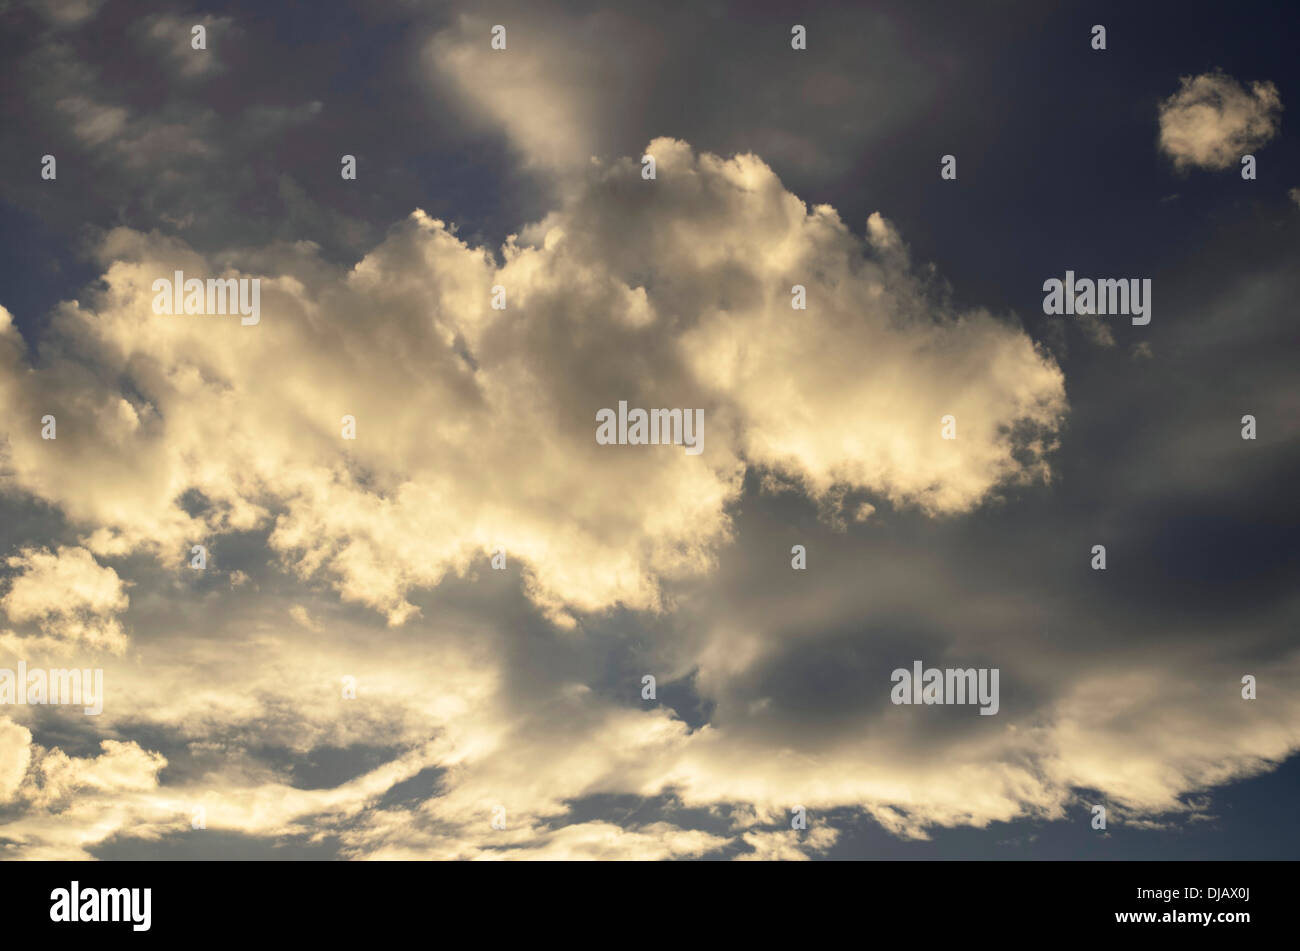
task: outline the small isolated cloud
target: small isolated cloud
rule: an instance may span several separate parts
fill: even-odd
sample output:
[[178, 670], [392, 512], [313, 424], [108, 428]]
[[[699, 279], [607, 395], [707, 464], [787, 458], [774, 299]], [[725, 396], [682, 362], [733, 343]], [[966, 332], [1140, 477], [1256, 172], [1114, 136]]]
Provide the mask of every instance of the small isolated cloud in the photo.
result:
[[1277, 133], [1282, 105], [1277, 88], [1272, 82], [1256, 81], [1248, 89], [1243, 84], [1220, 71], [1193, 77], [1181, 77], [1179, 91], [1161, 103], [1159, 109], [1160, 149], [1173, 159], [1176, 168], [1224, 169], [1239, 160], [1240, 156], [1266, 144]]
[[1300, 187], [1290, 189], [1288, 193], [1289, 198], [1300, 208]]
[[[128, 602], [123, 583], [113, 569], [100, 566], [89, 550], [79, 547], [61, 547], [56, 551], [28, 548], [7, 559], [8, 566], [19, 572], [0, 601], [0, 608], [14, 625], [33, 624], [41, 631], [40, 646], [52, 649], [76, 645], [122, 653], [127, 645], [127, 638], [115, 615], [127, 609]], [[12, 641], [12, 636], [4, 638], [6, 645]]]

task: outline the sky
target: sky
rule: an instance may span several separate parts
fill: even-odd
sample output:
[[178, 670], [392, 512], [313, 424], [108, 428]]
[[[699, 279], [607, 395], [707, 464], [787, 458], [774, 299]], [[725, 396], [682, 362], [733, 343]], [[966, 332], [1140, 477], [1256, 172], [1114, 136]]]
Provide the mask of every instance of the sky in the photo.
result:
[[[1294, 302], [1300, 290], [1300, 145], [1291, 130], [1300, 84], [1293, 48], [1300, 12], [1270, 3], [691, 3], [153, 3], [146, 0], [0, 0], [0, 626], [0, 857], [11, 859], [1294, 859], [1300, 840], [1290, 805], [1300, 790], [1299, 396]], [[22, 669], [97, 671], [103, 686], [95, 704], [18, 702]], [[1121, 313], [1052, 313], [1049, 290], [1067, 279], [1135, 281]], [[172, 305], [174, 275], [258, 287], [257, 307], [223, 315]], [[700, 421], [674, 444], [642, 444], [600, 424], [621, 405]], [[899, 689], [915, 667], [998, 675], [992, 703]]]

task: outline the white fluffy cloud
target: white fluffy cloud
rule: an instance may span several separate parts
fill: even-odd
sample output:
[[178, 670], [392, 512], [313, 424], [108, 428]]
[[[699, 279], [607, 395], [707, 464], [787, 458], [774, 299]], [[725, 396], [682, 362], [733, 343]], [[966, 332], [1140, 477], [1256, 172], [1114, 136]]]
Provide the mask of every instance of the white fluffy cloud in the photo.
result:
[[[127, 636], [116, 616], [127, 609], [129, 602], [123, 582], [112, 568], [99, 565], [89, 550], [78, 547], [60, 547], [55, 551], [27, 548], [7, 559], [8, 567], [16, 572], [0, 602], [0, 610], [16, 625], [34, 625], [43, 635], [35, 639], [43, 648], [68, 650], [85, 648], [122, 653], [127, 647]], [[23, 640], [9, 633], [0, 638], [0, 644], [16, 648]]]
[[[153, 839], [185, 830], [197, 805], [211, 829], [262, 837], [334, 837], [348, 857], [663, 857], [709, 854], [727, 845], [757, 857], [800, 858], [832, 847], [834, 829], [788, 830], [788, 808], [860, 808], [897, 835], [923, 837], [935, 826], [1066, 815], [1078, 787], [1103, 788], [1123, 810], [1183, 811], [1182, 794], [1263, 768], [1299, 743], [1293, 697], [1249, 708], [1204, 671], [1131, 656], [1130, 675], [1076, 669], [1068, 684], [1043, 685], [1041, 706], [948, 736], [892, 707], [852, 710], [825, 732], [779, 722], [753, 674], [784, 649], [777, 625], [711, 626], [665, 647], [665, 679], [691, 673], [718, 710], [694, 731], [664, 706], [629, 706], [596, 689], [562, 657], [548, 671], [514, 619], [420, 618], [412, 592], [487, 569], [490, 552], [503, 546], [533, 603], [563, 628], [587, 611], [666, 608], [670, 581], [706, 578], [730, 541], [732, 509], [749, 470], [796, 487], [825, 510], [858, 489], [928, 513], [966, 513], [1010, 483], [1049, 477], [1045, 455], [1066, 409], [1062, 373], [1015, 324], [981, 311], [958, 312], [911, 267], [903, 237], [879, 214], [859, 238], [827, 207], [806, 208], [757, 157], [718, 158], [665, 138], [650, 142], [659, 177], [647, 183], [632, 159], [593, 167], [583, 186], [495, 255], [418, 211], [347, 272], [330, 267], [307, 244], [248, 249], [209, 261], [174, 240], [122, 229], [105, 236], [103, 290], [61, 306], [34, 355], [0, 310], [0, 394], [9, 408], [3, 468], [7, 495], [31, 494], [63, 515], [82, 547], [20, 551], [6, 612], [52, 630], [84, 616], [109, 619], [127, 608], [122, 579], [95, 560], [153, 554], [172, 615], [132, 643], [132, 656], [106, 661], [101, 754], [77, 757], [33, 745], [27, 724], [0, 725], [0, 793], [27, 810], [4, 830], [21, 856], [78, 856], [118, 835]], [[188, 276], [262, 274], [262, 321], [153, 315], [151, 281], [180, 269]], [[626, 399], [631, 406], [704, 408], [704, 451], [595, 444], [595, 411]], [[658, 818], [620, 823], [569, 819], [575, 801], [610, 795], [671, 798], [684, 806], [735, 810], [731, 830], [704, 832]], [[298, 753], [357, 745], [400, 751], [378, 766], [322, 789], [305, 789], [254, 751], [266, 746]], [[223, 565], [222, 535], [258, 530], [299, 584], [282, 598], [274, 573]], [[144, 723], [185, 747], [167, 785], [157, 781], [168, 756], [117, 736]], [[189, 546], [211, 544], [210, 570], [230, 570], [230, 584], [187, 590]], [[384, 803], [386, 793], [437, 768], [440, 788], [414, 805]], [[1194, 739], [1170, 742], [1184, 724], [1177, 696], [1191, 683], [1203, 718]], [[344, 614], [332, 595], [377, 610], [402, 633]], [[59, 439], [42, 441], [37, 420], [56, 414]], [[1260, 676], [1283, 684], [1294, 669], [1281, 661]], [[790, 601], [808, 628], [828, 614]], [[956, 416], [958, 439], [941, 439], [941, 416]], [[792, 285], [807, 287], [807, 310], [791, 309]], [[341, 416], [356, 416], [357, 440], [341, 439]], [[343, 675], [357, 678], [357, 699], [339, 698]], [[507, 288], [507, 310], [489, 306], [495, 284]], [[507, 829], [489, 830], [493, 807], [506, 809]]]
[[[901, 240], [883, 218], [873, 217], [867, 242], [851, 233], [828, 206], [807, 209], [758, 158], [697, 155], [684, 143], [660, 138], [647, 147], [658, 158], [658, 180], [646, 183], [631, 159], [593, 170], [584, 189], [504, 248], [502, 263], [418, 211], [345, 275], [325, 266], [309, 247], [272, 247], [208, 262], [174, 240], [118, 229], [102, 242], [106, 291], [59, 309], [34, 374], [13, 326], [0, 322], [0, 387], [24, 422], [50, 412], [59, 418], [59, 439], [43, 441], [31, 426], [9, 428], [9, 464], [14, 485], [59, 507], [101, 557], [145, 549], [176, 566], [189, 545], [226, 531], [271, 527], [271, 545], [302, 577], [324, 577], [345, 599], [371, 605], [399, 624], [415, 613], [407, 593], [480, 566], [500, 546], [523, 567], [529, 594], [558, 623], [571, 624], [573, 611], [662, 608], [662, 581], [705, 574], [731, 531], [728, 511], [748, 467], [780, 470], [820, 498], [839, 486], [867, 489], [941, 513], [970, 510], [1004, 482], [1046, 477], [1042, 456], [1065, 409], [1062, 374], [1018, 327], [981, 312], [955, 313], [911, 275]], [[263, 272], [261, 323], [152, 314], [152, 281], [178, 270], [197, 277], [251, 269]], [[704, 454], [689, 456], [678, 448], [597, 446], [595, 413], [622, 400], [633, 406], [704, 409]], [[808, 310], [791, 310], [792, 285], [807, 286]], [[941, 416], [957, 417], [958, 440], [940, 439]], [[195, 491], [207, 508], [190, 515], [177, 501]], [[490, 308], [491, 286], [507, 288], [507, 310]], [[357, 440], [341, 439], [342, 416], [357, 418]]]
[[1161, 103], [1159, 108], [1160, 146], [1178, 168], [1195, 167], [1210, 169], [1223, 169], [1238, 162], [1242, 156], [1266, 144], [1274, 135], [1279, 127], [1282, 105], [1278, 89], [1272, 82], [1254, 81], [1248, 89], [1235, 79], [1220, 72], [1180, 78], [1180, 90]]

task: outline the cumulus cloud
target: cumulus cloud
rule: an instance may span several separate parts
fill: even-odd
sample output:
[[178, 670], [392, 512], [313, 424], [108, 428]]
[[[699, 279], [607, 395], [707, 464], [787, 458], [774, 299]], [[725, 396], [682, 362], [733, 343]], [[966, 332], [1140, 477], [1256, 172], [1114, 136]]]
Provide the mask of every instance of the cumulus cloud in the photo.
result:
[[[114, 220], [136, 224], [98, 236], [99, 280], [25, 341], [0, 307], [0, 478], [7, 544], [0, 656], [91, 654], [104, 669], [104, 712], [15, 705], [0, 722], [0, 851], [8, 858], [88, 858], [176, 843], [200, 853], [203, 834], [315, 848], [348, 858], [576, 859], [710, 857], [804, 860], [840, 844], [831, 811], [852, 810], [895, 836], [923, 840], [940, 828], [1087, 817], [1083, 802], [1107, 801], [1115, 824], [1164, 829], [1207, 815], [1201, 790], [1267, 770], [1300, 746], [1300, 705], [1287, 609], [1252, 588], [1225, 641], [1222, 615], [1185, 611], [1150, 572], [1110, 572], [1106, 595], [1071, 574], [1088, 487], [1102, 494], [1115, 556], [1156, 565], [1177, 584], [1177, 556], [1143, 547], [1141, 519], [1166, 521], [1158, 504], [1212, 472], [1226, 484], [1240, 443], [1180, 430], [1153, 410], [1140, 416], [1158, 434], [1131, 454], [1073, 450], [1105, 459], [1105, 469], [1071, 468], [1074, 521], [1046, 519], [1027, 483], [1056, 480], [1053, 447], [1067, 411], [1063, 373], [1010, 316], [952, 304], [933, 268], [913, 265], [906, 237], [881, 212], [847, 225], [830, 205], [807, 206], [762, 158], [818, 180], [893, 141], [889, 117], [948, 85], [904, 54], [884, 14], [845, 30], [843, 9], [809, 25], [819, 51], [798, 76], [762, 57], [728, 59], [723, 84], [695, 95], [693, 62], [721, 35], [692, 21], [566, 12], [530, 4], [508, 10], [509, 54], [490, 50], [489, 19], [439, 15], [425, 61], [458, 116], [500, 131], [529, 170], [556, 173], [551, 213], [496, 248], [418, 210], [384, 236], [315, 203], [336, 166], [300, 186], [279, 170], [327, 148], [287, 149], [282, 133], [313, 130], [321, 105], [265, 106], [257, 56], [208, 85], [229, 45], [191, 56], [184, 23], [168, 15], [142, 21], [131, 36], [152, 79], [118, 90], [57, 41], [13, 62], [27, 105], [93, 161]], [[1175, 161], [1205, 165], [1277, 130], [1276, 89], [1210, 76], [1190, 80], [1166, 106]], [[1001, 713], [888, 704], [889, 671], [918, 657], [1001, 666]], [[262, 322], [152, 314], [153, 279], [186, 276], [262, 277]], [[595, 412], [617, 404], [704, 409], [704, 451], [596, 445]], [[1198, 323], [1207, 307], [1187, 307], [1179, 377], [1196, 380], [1221, 368], [1225, 338]], [[1087, 429], [1135, 426], [1135, 391], [1112, 375], [1089, 393]], [[1266, 326], [1262, 308], [1289, 285], [1257, 279], [1249, 296], [1227, 286], [1234, 346]], [[783, 49], [787, 24], [772, 19], [728, 45]], [[311, 241], [354, 229], [346, 267]], [[357, 126], [333, 91], [328, 135]], [[1098, 321], [1080, 326], [1106, 357], [1118, 344]], [[811, 572], [789, 570], [792, 541], [810, 543]], [[186, 228], [189, 244], [140, 228], [158, 220]], [[45, 3], [77, 23], [98, 3]], [[1260, 702], [1239, 698], [1241, 671], [1259, 675]], [[1265, 441], [1286, 442], [1288, 413], [1274, 411]], [[188, 571], [190, 545], [211, 546], [207, 572]], [[659, 676], [659, 700], [639, 699], [644, 672]], [[686, 130], [634, 151], [648, 129]], [[38, 419], [57, 415], [59, 439], [41, 440]], [[1189, 364], [1199, 332], [1216, 360]], [[640, 178], [642, 150], [657, 157], [658, 178]], [[807, 830], [789, 828], [794, 803], [810, 810]], [[249, 210], [265, 206], [277, 227], [258, 230]], [[341, 416], [356, 417], [357, 439], [342, 439]], [[807, 309], [791, 308], [793, 285], [806, 287]], [[496, 284], [509, 294], [505, 311], [489, 305]], [[510, 570], [487, 567], [500, 547]]]
[[[116, 616], [127, 609], [129, 602], [124, 583], [113, 569], [98, 564], [90, 551], [80, 547], [60, 547], [55, 551], [27, 548], [6, 559], [8, 567], [16, 572], [0, 602], [0, 610], [16, 625], [32, 624], [45, 635], [37, 640], [46, 649], [87, 648], [122, 653], [127, 647], [127, 637]], [[26, 642], [9, 634], [1, 643], [13, 649]]]
[[[632, 158], [593, 169], [586, 187], [495, 255], [461, 240], [445, 224], [417, 211], [347, 274], [325, 265], [309, 247], [274, 246], [207, 261], [175, 240], [118, 228], [101, 245], [106, 290], [59, 308], [35, 374], [13, 327], [0, 324], [0, 387], [25, 418], [60, 415], [60, 439], [11, 428], [7, 461], [14, 485], [59, 507], [101, 557], [148, 549], [167, 562], [200, 537], [270, 527], [270, 546], [303, 578], [325, 578], [345, 599], [373, 606], [398, 625], [417, 611], [407, 593], [478, 568], [500, 546], [522, 565], [528, 593], [558, 623], [620, 604], [645, 611], [663, 608], [662, 581], [706, 574], [731, 533], [729, 512], [747, 468], [778, 470], [819, 498], [846, 484], [935, 512], [966, 512], [1007, 483], [1048, 477], [1045, 455], [1065, 409], [1062, 373], [1015, 324], [980, 311], [957, 313], [910, 271], [902, 241], [883, 218], [873, 216], [867, 242], [853, 234], [827, 205], [808, 210], [757, 157], [697, 155], [685, 143], [663, 138], [648, 145], [659, 161], [658, 181], [644, 182]], [[262, 324], [152, 314], [152, 281], [170, 274], [248, 276], [255, 265], [262, 274]], [[699, 407], [705, 411], [704, 453], [694, 457], [672, 447], [599, 447], [594, 438], [596, 412], [622, 400], [632, 407]], [[791, 309], [791, 287], [807, 285], [808, 310]], [[959, 439], [940, 439], [941, 417], [957, 417]], [[490, 288], [506, 287], [507, 309], [492, 310]], [[357, 419], [357, 439], [340, 438], [345, 414]], [[205, 500], [194, 513], [177, 504], [189, 492]]]
[[1248, 88], [1222, 71], [1180, 78], [1180, 90], [1161, 103], [1159, 109], [1160, 149], [1173, 160], [1176, 168], [1224, 169], [1238, 162], [1241, 156], [1265, 145], [1275, 134], [1279, 126], [1282, 104], [1276, 85], [1266, 81], [1255, 81]]
[[[1186, 810], [1185, 793], [1264, 769], [1298, 744], [1293, 697], [1256, 717], [1227, 691], [1210, 704], [1216, 673], [1129, 652], [1129, 671], [1082, 664], [1037, 639], [1033, 608], [1000, 607], [999, 646], [1029, 636], [1003, 673], [1042, 698], [966, 729], [948, 729], [885, 704], [889, 648], [863, 670], [883, 686], [820, 725], [780, 681], [806, 647], [860, 614], [842, 577], [835, 596], [749, 593], [753, 610], [689, 623], [655, 648], [664, 683], [689, 677], [716, 708], [708, 723], [692, 729], [667, 706], [629, 707], [581, 673], [591, 642], [501, 618], [467, 624], [455, 612], [423, 618], [420, 592], [486, 574], [490, 553], [503, 547], [530, 606], [563, 630], [618, 606], [651, 613], [670, 607], [681, 585], [711, 578], [734, 538], [733, 511], [747, 474], [799, 494], [836, 525], [877, 521], [865, 492], [920, 517], [971, 512], [1008, 486], [1050, 478], [1050, 450], [1066, 410], [1062, 372], [1010, 319], [953, 307], [885, 216], [873, 214], [859, 237], [828, 206], [807, 207], [755, 156], [720, 157], [656, 139], [657, 179], [645, 182], [635, 159], [593, 165], [582, 186], [495, 253], [417, 210], [349, 270], [324, 262], [311, 244], [238, 249], [212, 259], [161, 235], [118, 228], [101, 241], [102, 285], [60, 306], [33, 353], [0, 310], [0, 393], [9, 407], [2, 473], [7, 494], [37, 498], [64, 518], [80, 545], [16, 553], [6, 614], [76, 644], [114, 644], [115, 616], [129, 609], [121, 578], [96, 560], [150, 554], [160, 592], [197, 584], [186, 566], [190, 544], [240, 536], [264, 539], [292, 584], [243, 562], [204, 594], [192, 588], [167, 633], [134, 638], [132, 658], [106, 661], [107, 703], [95, 726], [107, 734], [151, 725], [158, 748], [113, 737], [95, 757], [36, 747], [25, 721], [0, 730], [11, 767], [0, 788], [27, 811], [4, 831], [21, 856], [82, 856], [120, 836], [154, 840], [181, 831], [201, 804], [210, 829], [263, 838], [332, 837], [345, 856], [474, 858], [734, 856], [795, 859], [823, 853], [838, 841], [833, 828], [788, 829], [792, 802], [816, 812], [852, 805], [897, 836], [924, 838], [936, 827], [1064, 816], [1082, 787], [1102, 789], [1137, 821]], [[262, 277], [262, 321], [154, 315], [152, 281], [174, 273]], [[705, 409], [704, 451], [595, 444], [596, 411], [618, 403]], [[901, 566], [876, 566], [872, 616], [919, 616], [959, 637], [963, 657], [988, 647], [977, 594], [916, 613]], [[359, 746], [382, 752], [382, 763], [313, 789], [258, 751], [294, 756]], [[576, 817], [577, 804], [609, 795], [669, 802], [636, 822]], [[336, 613], [326, 590], [419, 633], [416, 643]], [[1195, 738], [1169, 741], [1179, 694], [1190, 682], [1201, 706]], [[705, 830], [674, 814], [694, 807], [734, 814]], [[397, 793], [433, 771], [439, 787], [408, 804]], [[1271, 683], [1287, 682], [1293, 660], [1257, 668]], [[59, 439], [43, 440], [32, 420], [57, 415]], [[941, 439], [942, 416], [957, 418], [958, 440]], [[344, 674], [359, 684], [355, 701], [339, 697]], [[807, 309], [791, 308], [793, 285], [806, 286]], [[492, 286], [507, 289], [506, 310], [491, 308]], [[342, 439], [342, 416], [355, 416], [357, 439]], [[960, 583], [930, 571], [927, 582], [960, 591]], [[504, 831], [487, 825], [496, 806], [508, 816]]]
[[[150, 822], [158, 821], [158, 802], [153, 800], [158, 787], [158, 774], [167, 764], [165, 758], [142, 749], [137, 743], [103, 739], [99, 755], [80, 757], [33, 743], [31, 731], [7, 718], [0, 718], [0, 803], [17, 812], [17, 818], [4, 824], [0, 856], [46, 860], [91, 858], [87, 848], [125, 828], [130, 830], [138, 820], [143, 834], [150, 835]], [[167, 818], [175, 828], [179, 814]]]
[[20, 795], [27, 795], [37, 807], [53, 806], [75, 795], [138, 791], [152, 789], [157, 786], [157, 773], [167, 765], [164, 757], [141, 749], [136, 743], [106, 740], [101, 743], [103, 752], [99, 756], [88, 758], [71, 757], [61, 750], [38, 750], [31, 787], [20, 791]]

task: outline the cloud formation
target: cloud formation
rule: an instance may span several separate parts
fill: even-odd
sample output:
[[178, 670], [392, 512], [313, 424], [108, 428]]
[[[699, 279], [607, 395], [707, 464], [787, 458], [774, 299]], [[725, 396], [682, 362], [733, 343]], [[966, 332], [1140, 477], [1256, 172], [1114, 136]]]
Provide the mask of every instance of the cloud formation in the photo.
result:
[[1179, 90], [1159, 105], [1159, 141], [1161, 150], [1172, 159], [1176, 168], [1224, 169], [1238, 162], [1242, 156], [1264, 146], [1277, 132], [1283, 107], [1277, 87], [1268, 81], [1254, 81], [1248, 89], [1237, 80], [1221, 72], [1213, 72], [1191, 77], [1181, 77]]
[[[52, 228], [59, 252], [92, 235], [92, 271], [50, 281], [63, 299], [43, 326], [22, 274], [0, 331], [0, 662], [103, 667], [106, 705], [92, 718], [73, 707], [7, 706], [0, 720], [0, 856], [30, 858], [237, 855], [471, 859], [716, 857], [802, 859], [878, 841], [1014, 822], [1074, 832], [1103, 801], [1116, 828], [1172, 830], [1209, 817], [1211, 788], [1269, 771], [1300, 747], [1291, 552], [1293, 256], [1271, 264], [1269, 248], [1114, 229], [1117, 206], [1060, 187], [1056, 163], [995, 161], [996, 145], [1077, 134], [1075, 111], [1006, 110], [1006, 125], [981, 123], [990, 96], [1014, 88], [963, 51], [1024, 50], [1032, 15], [1007, 24], [900, 6], [807, 9], [809, 55], [793, 52], [781, 11], [592, 11], [561, 4], [506, 4], [489, 18], [467, 8], [362, 5], [307, 41], [275, 12], [209, 20], [209, 52], [191, 51], [186, 21], [114, 5], [46, 0], [32, 49], [9, 59], [10, 165], [32, 168], [30, 141], [59, 155], [59, 182], [14, 175], [5, 197]], [[1007, 309], [1037, 302], [1041, 261], [1075, 245], [1126, 257], [1148, 244], [1171, 319], [1141, 334], [1089, 318], [1071, 324], [1096, 345], [1053, 360], [1025, 332], [1067, 335]], [[1276, 134], [1275, 89], [1210, 73], [1162, 104], [1187, 168]], [[1000, 714], [889, 704], [890, 670], [914, 659], [1001, 668]], [[262, 278], [262, 322], [153, 315], [151, 281], [174, 274]], [[704, 409], [704, 450], [595, 444], [596, 412], [618, 404]], [[1119, 140], [1150, 133], [1115, 109], [1098, 119]], [[938, 180], [933, 158], [959, 148], [963, 184]], [[1081, 555], [1098, 539], [1110, 546], [1112, 571], [1092, 573]], [[1259, 441], [1242, 445], [1234, 422], [1247, 409], [1261, 418]], [[1089, 214], [1044, 215], [1043, 200], [1087, 203]], [[360, 178], [340, 181], [337, 154], [358, 153]], [[376, 22], [406, 46], [355, 41]], [[493, 23], [509, 25], [509, 54], [490, 49]], [[808, 545], [809, 571], [790, 570], [793, 543]], [[92, 29], [124, 36], [105, 59]], [[1259, 677], [1260, 700], [1241, 699], [1245, 672]], [[193, 544], [209, 548], [205, 571], [188, 569]], [[340, 65], [325, 87], [313, 68], [323, 57]], [[58, 439], [40, 439], [43, 415], [58, 416]], [[640, 177], [643, 151], [657, 157], [657, 178]], [[658, 677], [658, 699], [641, 699], [644, 674]], [[808, 809], [808, 829], [790, 828], [794, 805]], [[909, 239], [943, 264], [915, 263]]]
[[[34, 625], [43, 635], [35, 641], [20, 641], [29, 645], [39, 643], [44, 647], [67, 651], [75, 649], [104, 650], [120, 654], [127, 649], [127, 637], [116, 616], [127, 609], [129, 602], [123, 582], [112, 568], [99, 565], [89, 550], [78, 547], [60, 547], [55, 551], [27, 548], [6, 559], [8, 567], [16, 572], [0, 601], [0, 611], [15, 625]], [[2, 636], [17, 647], [12, 632]]]
[[[325, 578], [347, 600], [370, 605], [399, 625], [416, 611], [406, 594], [468, 572], [500, 547], [523, 564], [529, 594], [558, 623], [573, 625], [572, 611], [662, 608], [662, 581], [706, 574], [730, 531], [729, 510], [748, 468], [778, 472], [821, 501], [848, 487], [935, 512], [968, 512], [1004, 484], [1047, 478], [1046, 454], [1065, 411], [1062, 374], [1015, 324], [980, 311], [958, 313], [912, 272], [901, 239], [883, 217], [873, 216], [864, 242], [825, 205], [808, 210], [754, 155], [725, 160], [662, 138], [649, 144], [660, 173], [647, 183], [631, 158], [594, 169], [581, 191], [494, 256], [418, 210], [346, 274], [325, 264], [307, 246], [252, 249], [211, 262], [172, 239], [117, 228], [102, 240], [105, 291], [59, 309], [34, 369], [10, 324], [0, 325], [0, 388], [19, 410], [12, 421], [61, 415], [59, 439], [43, 441], [31, 426], [10, 427], [7, 463], [13, 485], [59, 508], [101, 557], [146, 550], [172, 565], [192, 545], [224, 532], [271, 528], [270, 545], [303, 578]], [[160, 276], [250, 274], [255, 261], [262, 275], [262, 324], [252, 329], [216, 318], [155, 316], [151, 283]], [[624, 400], [631, 406], [703, 407], [706, 423], [701, 457], [657, 447], [599, 447], [594, 438], [596, 412]], [[791, 308], [793, 285], [807, 287], [808, 310]], [[956, 441], [939, 435], [945, 414], [959, 421]], [[357, 419], [357, 439], [341, 439], [344, 415]], [[491, 308], [493, 286], [506, 288], [506, 309]]]

